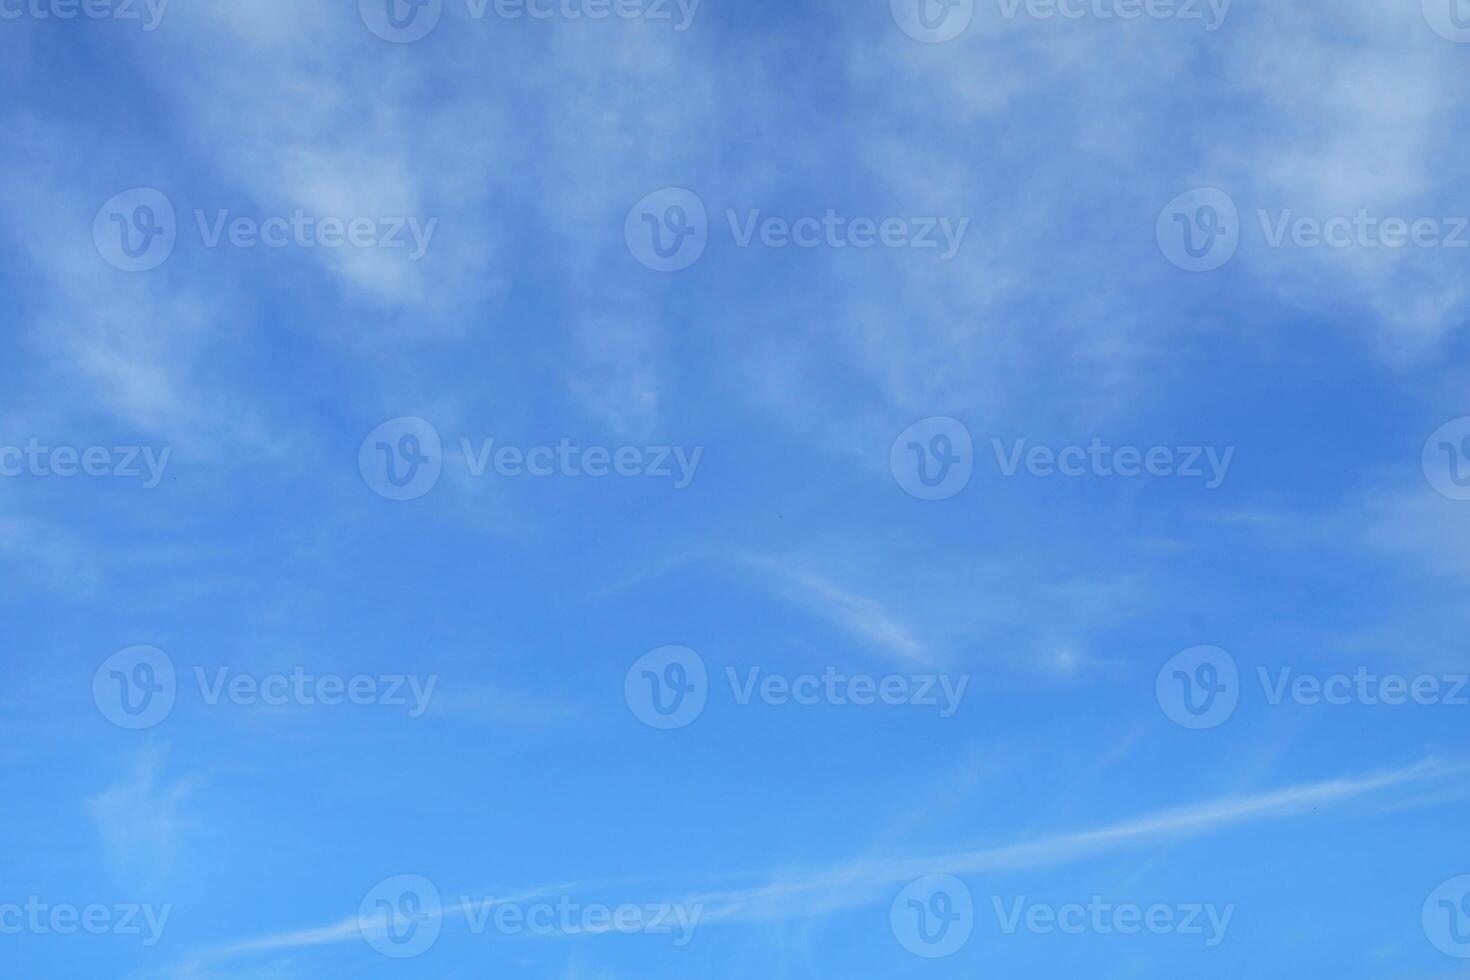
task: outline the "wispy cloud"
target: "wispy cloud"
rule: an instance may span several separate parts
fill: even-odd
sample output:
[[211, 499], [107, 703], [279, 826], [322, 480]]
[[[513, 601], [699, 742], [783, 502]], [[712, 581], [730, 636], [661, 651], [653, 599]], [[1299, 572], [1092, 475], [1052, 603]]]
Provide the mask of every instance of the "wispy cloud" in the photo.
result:
[[871, 648], [909, 662], [926, 663], [934, 659], [923, 642], [900, 617], [877, 599], [860, 594], [808, 569], [790, 563], [760, 558], [747, 558], [745, 563], [774, 576], [772, 580], [784, 597], [841, 629]]
[[[1432, 791], [1437, 783], [1470, 768], [1428, 760], [1412, 766], [1292, 786], [1255, 794], [1224, 797], [1159, 811], [1089, 829], [1046, 836], [1018, 842], [920, 857], [864, 859], [806, 874], [789, 875], [754, 886], [691, 893], [678, 900], [683, 906], [702, 906], [701, 923], [731, 923], [812, 917], [878, 901], [886, 888], [931, 873], [967, 875], [1054, 867], [1094, 855], [1156, 841], [1197, 837], [1248, 824], [1284, 819], [1415, 785]], [[324, 945], [352, 940], [362, 935], [359, 920], [355, 916], [327, 926], [297, 930], [228, 945], [198, 957], [192, 965], [264, 952]], [[498, 901], [513, 903], [569, 892], [579, 886], [566, 884], [540, 888]], [[463, 913], [464, 906], [447, 902], [439, 913], [442, 918]], [[1421, 803], [1430, 806], [1441, 799], [1426, 794]], [[578, 930], [567, 935], [594, 935], [600, 933]]]
[[100, 794], [87, 801], [87, 809], [103, 838], [109, 859], [118, 872], [130, 875], [157, 875], [166, 873], [176, 857], [185, 820], [182, 814], [183, 804], [195, 787], [191, 779], [171, 779], [165, 774], [167, 746], [154, 745], [140, 753], [119, 781]]
[[1299, 785], [1253, 795], [1226, 797], [1153, 813], [1087, 830], [1058, 834], [1021, 842], [923, 857], [858, 862], [803, 876], [795, 876], [750, 889], [714, 892], [685, 898], [686, 902], [706, 905], [703, 921], [743, 921], [813, 915], [870, 902], [884, 887], [933, 873], [963, 875], [1053, 867], [1096, 854], [1157, 840], [1205, 835], [1248, 823], [1282, 819], [1411, 784], [1432, 782], [1466, 770], [1464, 766], [1449, 767], [1430, 761], [1406, 768]]

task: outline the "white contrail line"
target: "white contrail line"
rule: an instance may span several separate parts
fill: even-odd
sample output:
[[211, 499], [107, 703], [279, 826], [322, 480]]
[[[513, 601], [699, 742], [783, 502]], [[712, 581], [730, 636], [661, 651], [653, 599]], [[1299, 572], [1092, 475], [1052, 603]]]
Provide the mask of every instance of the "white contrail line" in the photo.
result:
[[[813, 916], [871, 902], [883, 888], [929, 874], [942, 873], [960, 875], [1050, 867], [1109, 850], [1156, 839], [1198, 836], [1253, 822], [1288, 818], [1305, 811], [1369, 796], [1394, 787], [1437, 780], [1470, 769], [1463, 765], [1448, 767], [1432, 760], [1404, 768], [1299, 785], [1252, 795], [1225, 797], [1147, 814], [1089, 830], [1058, 834], [1023, 842], [925, 857], [853, 862], [759, 886], [689, 895], [676, 904], [704, 907], [700, 922], [732, 922]], [[220, 947], [195, 959], [191, 965], [260, 952], [322, 945], [360, 938], [360, 921], [354, 916], [331, 925], [282, 933]], [[548, 887], [499, 900], [495, 904], [512, 904], [546, 896], [564, 894], [577, 885]], [[461, 911], [460, 906], [445, 904], [440, 917]], [[582, 931], [571, 934], [588, 935], [601, 933]]]

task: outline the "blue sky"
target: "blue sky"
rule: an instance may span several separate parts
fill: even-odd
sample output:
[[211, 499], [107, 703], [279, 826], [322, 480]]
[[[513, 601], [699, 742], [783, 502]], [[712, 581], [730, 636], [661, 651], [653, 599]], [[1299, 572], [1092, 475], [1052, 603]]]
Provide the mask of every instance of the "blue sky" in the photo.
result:
[[1442, 0], [1129, 4], [1128, 0], [665, 3], [154, 2], [0, 1], [3, 328], [0, 339], [0, 571], [7, 632], [0, 743], [0, 976], [193, 980], [319, 977], [1236, 977], [1446, 978], [1470, 976], [1469, 691], [1470, 475], [1470, 182], [1463, 169], [1470, 10]]

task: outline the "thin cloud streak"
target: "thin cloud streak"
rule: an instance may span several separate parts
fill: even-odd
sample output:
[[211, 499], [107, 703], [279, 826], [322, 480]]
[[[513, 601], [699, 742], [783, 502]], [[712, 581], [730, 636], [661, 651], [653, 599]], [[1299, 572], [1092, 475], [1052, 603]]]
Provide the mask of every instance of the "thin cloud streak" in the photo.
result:
[[707, 906], [701, 921], [746, 921], [814, 915], [868, 903], [880, 889], [933, 873], [960, 875], [1051, 867], [1105, 851], [1160, 838], [1197, 836], [1248, 823], [1287, 818], [1302, 812], [1368, 796], [1390, 788], [1439, 779], [1467, 770], [1465, 766], [1445, 767], [1431, 760], [1407, 768], [1302, 785], [1256, 795], [1224, 798], [1158, 812], [1085, 831], [1061, 834], [1026, 842], [923, 858], [864, 862], [751, 889], [695, 895], [683, 901]]
[[[1252, 795], [1225, 797], [1147, 814], [1089, 830], [1054, 835], [1030, 841], [926, 857], [858, 862], [761, 886], [687, 895], [678, 904], [703, 907], [701, 924], [806, 918], [867, 904], [877, 899], [884, 888], [932, 873], [964, 875], [1051, 867], [1100, 853], [1163, 838], [1199, 836], [1255, 822], [1286, 819], [1310, 811], [1375, 795], [1389, 789], [1433, 782], [1470, 770], [1466, 765], [1447, 766], [1430, 759], [1410, 767], [1304, 784]], [[352, 917], [327, 926], [293, 931], [228, 945], [196, 958], [190, 966], [267, 951], [323, 945], [356, 939], [362, 934], [358, 918]], [[541, 888], [496, 902], [514, 903], [570, 892], [575, 884]], [[442, 919], [463, 912], [458, 904], [446, 903], [439, 913]], [[578, 931], [567, 935], [596, 935], [601, 933]]]

